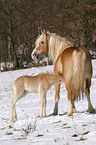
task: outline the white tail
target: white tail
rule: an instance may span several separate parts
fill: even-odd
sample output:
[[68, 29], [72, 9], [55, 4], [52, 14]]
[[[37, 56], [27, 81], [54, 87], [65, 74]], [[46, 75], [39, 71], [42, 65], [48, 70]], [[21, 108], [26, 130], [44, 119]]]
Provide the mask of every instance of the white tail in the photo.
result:
[[81, 96], [80, 98], [81, 94], [81, 91], [83, 93], [84, 84], [85, 76], [85, 63], [86, 55], [84, 51], [82, 50], [76, 51], [78, 50], [74, 50], [73, 53], [73, 69], [72, 76], [71, 80], [72, 78], [71, 84], [72, 88], [71, 86], [72, 90], [71, 91], [73, 98], [74, 96], [73, 100], [78, 99], [78, 95], [80, 100]]

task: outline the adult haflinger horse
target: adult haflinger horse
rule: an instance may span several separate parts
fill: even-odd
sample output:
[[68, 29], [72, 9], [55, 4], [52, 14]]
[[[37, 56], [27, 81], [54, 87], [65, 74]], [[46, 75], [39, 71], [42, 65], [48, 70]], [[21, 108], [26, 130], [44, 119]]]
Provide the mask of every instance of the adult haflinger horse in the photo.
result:
[[[64, 81], [67, 91], [68, 103], [69, 105], [68, 112], [67, 116], [71, 116], [72, 114], [76, 112], [75, 105], [74, 106], [74, 101], [79, 99], [80, 101], [81, 97], [81, 92], [83, 97], [83, 92], [84, 90], [87, 97], [88, 103], [88, 110], [90, 113], [94, 113], [95, 111], [93, 107], [92, 106], [90, 99], [90, 90], [92, 74], [92, 67], [91, 58], [90, 54], [86, 48], [82, 47], [70, 47], [66, 49], [58, 56], [58, 57], [55, 64], [54, 68], [54, 72], [56, 73], [60, 72], [63, 73]], [[53, 115], [58, 113], [58, 101], [60, 97], [59, 96], [60, 86], [59, 84], [55, 86], [55, 91], [56, 89], [55, 96], [55, 106]], [[85, 91], [84, 89], [85, 86]]]
[[[37, 59], [37, 55], [40, 59], [40, 57], [48, 53], [49, 57], [53, 58], [55, 64], [54, 68], [54, 72], [56, 73], [61, 72], [59, 73], [63, 73], [64, 81], [67, 91], [68, 103], [69, 105], [68, 112], [67, 116], [71, 116], [73, 112], [74, 114], [76, 111], [75, 107], [74, 102], [77, 98], [78, 101], [78, 98], [81, 99], [81, 94], [82, 92], [82, 95], [84, 90], [87, 97], [88, 103], [88, 110], [90, 113], [94, 113], [95, 111], [93, 107], [92, 106], [90, 98], [90, 90], [92, 74], [92, 68], [91, 57], [89, 52], [86, 48], [82, 47], [71, 47], [71, 43], [67, 43], [67, 40], [61, 37], [56, 35], [57, 34], [50, 34], [43, 31], [36, 41], [36, 46], [37, 46], [32, 53], [32, 58]], [[60, 90], [60, 84], [56, 85], [55, 86], [55, 106], [53, 114], [55, 115], [58, 114], [58, 103], [60, 96], [59, 94]], [[66, 46], [65, 44], [64, 42], [66, 42]], [[66, 41], [62, 41], [65, 40], [66, 40]], [[52, 41], [54, 42], [51, 42]], [[58, 45], [55, 45], [56, 44]]]

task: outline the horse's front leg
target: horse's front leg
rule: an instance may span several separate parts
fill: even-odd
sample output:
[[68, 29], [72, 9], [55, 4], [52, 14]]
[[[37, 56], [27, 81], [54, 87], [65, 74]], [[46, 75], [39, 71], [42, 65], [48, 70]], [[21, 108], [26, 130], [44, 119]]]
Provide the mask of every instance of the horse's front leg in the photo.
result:
[[59, 91], [60, 93], [60, 84], [56, 84], [58, 85], [55, 85], [55, 105], [53, 115], [57, 115], [58, 113], [58, 102], [60, 98]]

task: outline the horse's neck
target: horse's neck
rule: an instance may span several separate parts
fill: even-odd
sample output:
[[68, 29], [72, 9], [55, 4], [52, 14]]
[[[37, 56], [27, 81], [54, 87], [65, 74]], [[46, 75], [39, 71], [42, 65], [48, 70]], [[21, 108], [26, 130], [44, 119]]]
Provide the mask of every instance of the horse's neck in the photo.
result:
[[49, 48], [48, 53], [48, 57], [52, 59], [54, 63], [55, 63], [55, 62], [57, 58], [62, 52], [63, 50], [73, 45], [65, 38], [59, 36], [54, 33], [51, 33], [49, 36], [48, 41], [48, 45], [49, 43], [48, 48]]

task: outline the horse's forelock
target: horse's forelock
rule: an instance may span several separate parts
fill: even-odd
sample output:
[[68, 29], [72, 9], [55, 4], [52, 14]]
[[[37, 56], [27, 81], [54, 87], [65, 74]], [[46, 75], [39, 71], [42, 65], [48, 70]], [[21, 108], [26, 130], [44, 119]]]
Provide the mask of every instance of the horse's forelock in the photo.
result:
[[[45, 41], [44, 38], [44, 33], [42, 33], [42, 34], [38, 36], [37, 40], [35, 42], [35, 46], [39, 45], [40, 42], [41, 44], [42, 40], [44, 42]], [[45, 37], [46, 37], [46, 36], [45, 35]]]
[[42, 40], [41, 39], [41, 35], [39, 35], [35, 42], [35, 46], [39, 45], [39, 44]]

